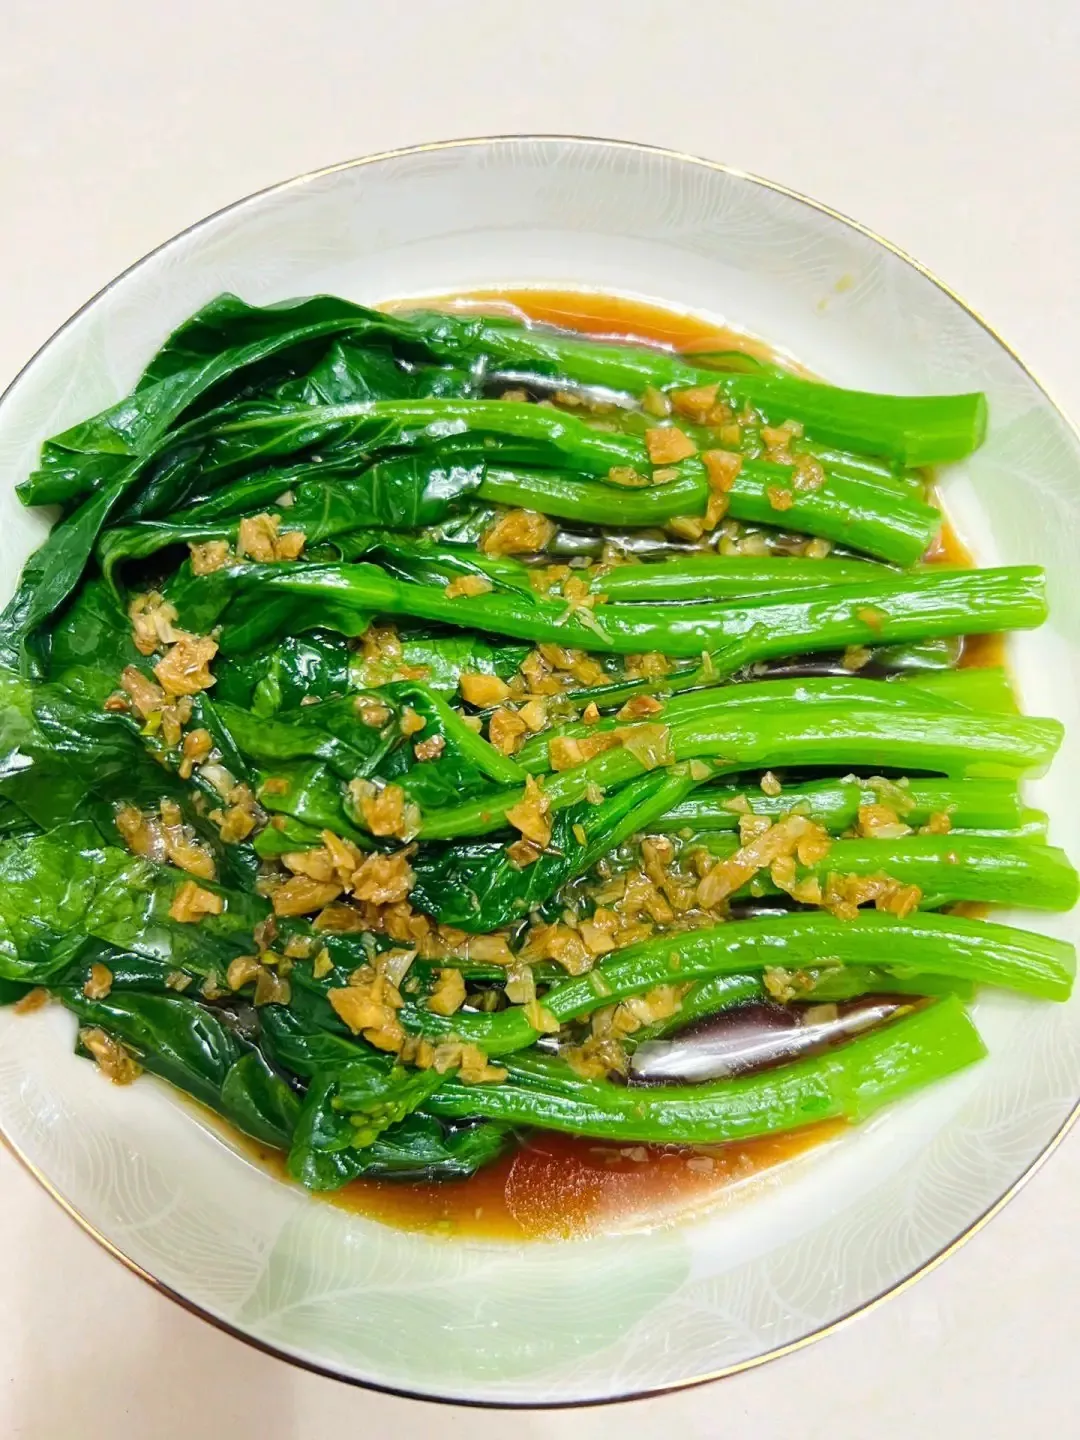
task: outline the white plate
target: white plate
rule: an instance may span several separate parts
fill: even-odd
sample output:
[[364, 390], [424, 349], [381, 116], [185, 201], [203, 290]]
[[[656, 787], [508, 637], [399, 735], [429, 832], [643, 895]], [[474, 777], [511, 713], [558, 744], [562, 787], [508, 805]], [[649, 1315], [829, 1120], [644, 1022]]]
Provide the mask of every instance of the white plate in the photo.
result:
[[[71, 1019], [54, 1009], [23, 1018], [0, 1011], [0, 1126], [13, 1148], [85, 1227], [121, 1258], [208, 1318], [288, 1358], [346, 1379], [419, 1395], [498, 1404], [580, 1403], [657, 1391], [742, 1368], [808, 1340], [908, 1282], [965, 1238], [1030, 1174], [1073, 1118], [1080, 1087], [1080, 995], [1063, 1007], [994, 994], [978, 1001], [977, 1018], [992, 1051], [987, 1062], [880, 1116], [872, 1124], [730, 1194], [708, 1217], [651, 1232], [524, 1247], [439, 1240], [395, 1231], [318, 1201], [265, 1175], [153, 1081], [116, 1090], [71, 1054]], [[184, 232], [115, 280], [40, 350], [0, 402], [0, 472], [5, 477], [0, 549], [7, 592], [45, 525], [20, 507], [11, 488], [32, 466], [41, 440], [121, 397], [168, 331], [215, 294], [230, 289], [257, 303], [328, 291], [362, 302], [504, 284], [598, 288], [692, 310], [769, 338], [836, 383], [898, 391], [986, 390], [992, 419], [987, 445], [945, 480], [949, 508], [983, 562], [1041, 562], [1049, 571], [1052, 621], [1012, 655], [1028, 711], [1064, 719], [1069, 735], [1050, 779], [1033, 787], [1032, 800], [1051, 811], [1053, 839], [1080, 856], [1074, 800], [1080, 743], [1077, 437], [1023, 365], [974, 315], [908, 259], [857, 226], [794, 194], [707, 162], [638, 146], [560, 138], [507, 138], [422, 147], [332, 168], [249, 198]], [[1051, 928], [1075, 939], [1077, 919], [1064, 916]]]

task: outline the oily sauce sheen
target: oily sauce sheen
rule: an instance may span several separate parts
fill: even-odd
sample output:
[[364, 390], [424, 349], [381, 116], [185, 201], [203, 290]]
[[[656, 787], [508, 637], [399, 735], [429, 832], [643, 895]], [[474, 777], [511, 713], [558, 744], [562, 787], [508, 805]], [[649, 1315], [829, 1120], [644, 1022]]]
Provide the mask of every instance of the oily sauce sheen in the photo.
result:
[[[498, 1241], [553, 1240], [661, 1224], [709, 1207], [728, 1188], [790, 1160], [845, 1131], [844, 1122], [825, 1122], [786, 1134], [702, 1148], [619, 1146], [554, 1132], [530, 1131], [518, 1146], [467, 1180], [423, 1185], [360, 1179], [323, 1198], [336, 1205], [405, 1230]], [[741, 350], [767, 360], [776, 355], [764, 342], [694, 316], [618, 296], [572, 291], [507, 289], [478, 291], [437, 301], [403, 302], [510, 315], [602, 337], [644, 341], [684, 351]], [[1003, 664], [1001, 636], [978, 636], [966, 642], [960, 664], [982, 666]], [[972, 557], [947, 521], [928, 561], [970, 567]], [[252, 1144], [251, 1152], [264, 1166], [286, 1178], [281, 1153]]]
[[[556, 1132], [532, 1131], [523, 1136], [522, 1143], [468, 1179], [423, 1185], [374, 1180], [356, 1180], [336, 1191], [318, 1197], [339, 1207], [401, 1229], [451, 1237], [509, 1242], [568, 1239], [658, 1225], [709, 1208], [724, 1190], [789, 1161], [846, 1130], [845, 1122], [828, 1120], [789, 1133], [700, 1148], [621, 1146]], [[249, 1142], [245, 1148], [265, 1168], [287, 1180], [282, 1153]]]

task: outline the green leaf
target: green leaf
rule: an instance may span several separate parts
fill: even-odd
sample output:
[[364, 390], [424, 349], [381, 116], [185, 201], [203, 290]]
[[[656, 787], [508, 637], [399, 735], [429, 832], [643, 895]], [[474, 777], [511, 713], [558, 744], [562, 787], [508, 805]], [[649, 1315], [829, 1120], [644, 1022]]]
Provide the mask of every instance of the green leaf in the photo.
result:
[[373, 1142], [378, 1134], [416, 1109], [442, 1084], [443, 1076], [433, 1069], [415, 1070], [396, 1064], [383, 1071], [376, 1071], [365, 1063], [347, 1065], [338, 1071], [335, 1078], [335, 1093], [331, 1102], [334, 1108], [348, 1115], [353, 1131], [352, 1144], [360, 1148]]
[[190, 878], [182, 871], [154, 865], [119, 848], [102, 846], [97, 832], [85, 823], [60, 828], [27, 841], [10, 841], [0, 847], [0, 976], [39, 983], [60, 969], [71, 957], [60, 952], [74, 937], [91, 936], [124, 950], [130, 950], [203, 975], [216, 968], [223, 971], [232, 957], [252, 950], [252, 929], [268, 914], [268, 904], [257, 896], [201, 881], [201, 886], [222, 896], [224, 913], [204, 916], [198, 924], [173, 921], [168, 912], [178, 890]]
[[628, 835], [646, 827], [686, 795], [695, 785], [683, 767], [676, 772], [660, 771], [640, 776], [595, 805], [583, 800], [553, 814], [551, 842], [533, 863], [519, 868], [507, 854], [507, 840], [423, 845], [412, 862], [416, 878], [411, 902], [445, 924], [479, 934], [512, 923], [550, 900], [569, 879], [584, 872], [603, 854], [617, 847]]
[[18, 489], [25, 504], [78, 503], [52, 531], [24, 568], [19, 587], [0, 620], [0, 648], [10, 664], [20, 661], [28, 635], [60, 605], [79, 580], [101, 528], [146, 471], [151, 457], [162, 451], [148, 485], [155, 496], [185, 496], [203, 447], [182, 446], [178, 453], [166, 454], [169, 432], [195, 405], [220, 403], [271, 366], [278, 380], [289, 356], [306, 368], [329, 339], [348, 333], [382, 343], [408, 339], [408, 328], [384, 315], [327, 296], [263, 309], [249, 306], [234, 296], [223, 294], [173, 334], [145, 372], [134, 393], [93, 419], [80, 423], [45, 444], [39, 468]]
[[84, 1025], [98, 1026], [130, 1048], [144, 1067], [214, 1109], [219, 1109], [222, 1088], [229, 1071], [243, 1053], [241, 1043], [207, 1006], [185, 996], [129, 992], [111, 993], [105, 1000], [89, 1000], [79, 988], [57, 987], [55, 993]]
[[12, 839], [28, 839], [40, 833], [42, 829], [13, 801], [0, 795], [0, 843]]
[[[100, 486], [124, 458], [147, 454], [156, 440], [200, 403], [202, 407], [226, 402], [239, 387], [266, 377], [277, 383], [293, 364], [305, 370], [314, 358], [326, 355], [325, 343], [336, 335], [349, 334], [385, 342], [405, 335], [404, 328], [385, 315], [328, 296], [264, 307], [252, 307], [234, 295], [222, 294], [174, 331], [148, 366], [132, 394], [91, 419], [70, 428], [43, 446], [42, 466], [18, 487], [26, 504], [68, 503]], [[333, 374], [324, 361], [315, 373]]]
[[359, 1152], [374, 1142], [383, 1131], [404, 1119], [437, 1089], [444, 1078], [433, 1071], [407, 1071], [395, 1064], [374, 1069], [364, 1058], [329, 1073], [316, 1073], [309, 1087], [297, 1124], [287, 1166], [293, 1178], [313, 1189], [333, 1188], [359, 1171], [351, 1158], [351, 1152]]
[[[425, 670], [423, 682], [428, 688], [448, 697], [457, 695], [461, 674], [469, 672], [495, 675], [508, 681], [529, 653], [529, 645], [509, 643], [502, 644], [479, 635], [450, 632], [431, 634], [401, 630], [402, 665]], [[382, 685], [393, 678], [379, 662], [368, 662], [358, 655], [353, 660], [353, 683], [360, 687]]]
[[[258, 1051], [247, 1048], [226, 1022], [226, 1018], [198, 1000], [175, 992], [129, 987], [133, 978], [131, 963], [104, 950], [100, 957], [113, 973], [113, 985], [105, 1000], [88, 1000], [80, 985], [55, 985], [54, 992], [84, 1025], [98, 1026], [130, 1048], [144, 1067], [224, 1116], [241, 1131], [266, 1144], [287, 1149], [301, 1105], [291, 1088]], [[148, 970], [144, 980], [152, 986], [156, 979]]]
[[213, 540], [237, 543], [241, 516], [267, 513], [279, 518], [283, 532], [302, 530], [308, 552], [317, 545], [377, 527], [408, 529], [432, 524], [448, 517], [480, 486], [482, 467], [455, 466], [435, 468], [411, 456], [400, 461], [377, 463], [357, 473], [356, 463], [308, 465], [257, 473], [230, 484], [202, 505], [189, 506], [160, 520], [146, 519], [104, 531], [96, 551], [106, 577], [116, 586], [119, 567], [132, 560], [144, 560], [169, 547]]
[[[330, 1073], [348, 1065], [368, 1064], [373, 1073], [381, 1074], [392, 1066], [392, 1058], [353, 1041], [324, 997], [314, 993], [298, 994], [295, 979], [290, 1007], [263, 1007], [260, 1013], [261, 1044], [268, 1057], [280, 1068], [309, 1079], [319, 1073]], [[298, 969], [293, 975], [299, 979], [301, 973]]]
[[83, 692], [101, 702], [118, 686], [120, 673], [129, 663], [145, 667], [146, 659], [134, 646], [131, 623], [126, 610], [106, 583], [96, 577], [86, 581], [52, 623], [44, 629], [40, 650], [50, 679], [71, 685], [73, 676], [80, 677]]
[[[498, 785], [524, 782], [525, 772], [511, 759], [503, 755], [466, 725], [460, 715], [433, 688], [406, 681], [388, 686], [378, 693], [388, 695], [403, 710], [410, 709], [424, 721], [423, 728], [410, 735], [387, 755], [378, 772], [381, 778], [399, 783], [422, 808], [437, 807], [453, 803], [455, 797], [480, 795]], [[416, 757], [415, 744], [439, 738], [443, 748], [436, 757], [423, 761]]]
[[[425, 1181], [464, 1178], [497, 1157], [506, 1145], [510, 1134], [505, 1126], [484, 1124], [450, 1128], [426, 1113], [411, 1113], [368, 1138], [367, 1122], [358, 1130], [350, 1113], [342, 1108], [338, 1077], [322, 1073], [311, 1083], [298, 1121], [288, 1161], [289, 1174], [312, 1190], [334, 1190], [354, 1179], [362, 1177]], [[357, 1144], [358, 1133], [366, 1138], [364, 1144]]]
[[245, 656], [223, 659], [216, 664], [215, 699], [248, 709], [261, 716], [273, 715], [280, 710], [293, 710], [310, 697], [325, 699], [345, 693], [352, 687], [351, 650], [344, 638], [328, 633], [313, 632], [300, 636], [291, 636]]
[[[346, 809], [343, 783], [325, 763], [304, 761], [275, 767], [270, 779], [284, 783], [284, 789], [268, 789], [264, 779], [258, 794], [261, 805], [271, 814], [289, 816], [314, 834], [327, 828], [363, 848], [370, 848], [371, 842], [366, 833], [352, 822]], [[255, 847], [259, 854], [281, 853], [267, 829], [256, 838]], [[264, 841], [271, 842], [268, 849]]]
[[509, 1127], [490, 1122], [478, 1122], [452, 1128], [425, 1112], [417, 1112], [382, 1133], [370, 1146], [360, 1150], [353, 1148], [305, 1157], [305, 1173], [315, 1175], [322, 1182], [311, 1187], [328, 1191], [357, 1178], [381, 1179], [426, 1184], [467, 1178], [502, 1154], [513, 1139]]
[[238, 752], [266, 774], [280, 774], [280, 767], [298, 761], [324, 761], [331, 771], [345, 780], [372, 774], [391, 746], [400, 740], [392, 705], [390, 719], [379, 729], [364, 724], [357, 713], [353, 697], [342, 700], [329, 700], [288, 712], [279, 711], [275, 717], [261, 716], [221, 701], [212, 707]]
[[268, 1063], [258, 1051], [249, 1051], [233, 1064], [222, 1082], [220, 1096], [220, 1111], [243, 1132], [279, 1149], [288, 1149], [301, 1108], [300, 1101], [288, 1084]]

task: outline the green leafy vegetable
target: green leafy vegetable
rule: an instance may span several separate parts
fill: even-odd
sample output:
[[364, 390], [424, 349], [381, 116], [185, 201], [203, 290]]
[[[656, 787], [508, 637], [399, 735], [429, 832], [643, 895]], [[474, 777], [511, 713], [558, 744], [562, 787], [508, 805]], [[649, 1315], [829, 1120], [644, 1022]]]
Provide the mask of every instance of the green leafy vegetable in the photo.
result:
[[[144, 1067], [285, 1157], [289, 1176], [319, 1192], [366, 1179], [440, 1183], [468, 1178], [537, 1125], [626, 1144], [710, 1144], [868, 1114], [978, 1060], [984, 1049], [963, 1006], [981, 984], [1060, 1002], [1072, 993], [1076, 954], [1064, 941], [948, 912], [957, 901], [1068, 909], [1080, 881], [1019, 784], [1048, 767], [1063, 737], [1057, 720], [1022, 716], [1005, 670], [972, 668], [966, 637], [1037, 626], [1047, 617], [1043, 573], [1034, 565], [969, 570], [924, 562], [943, 522], [925, 466], [966, 456], [985, 433], [984, 396], [878, 396], [816, 382], [736, 351], [693, 356], [468, 313], [385, 314], [328, 296], [259, 308], [223, 294], [173, 331], [127, 397], [47, 441], [19, 497], [61, 511], [0, 619], [0, 1005], [44, 987], [77, 1017], [80, 1049], [122, 1080]], [[818, 1005], [883, 994], [904, 998], [897, 1017], [796, 1063], [693, 1086], [637, 1083], [634, 1048], [705, 1018], [734, 1026], [763, 1004]]]

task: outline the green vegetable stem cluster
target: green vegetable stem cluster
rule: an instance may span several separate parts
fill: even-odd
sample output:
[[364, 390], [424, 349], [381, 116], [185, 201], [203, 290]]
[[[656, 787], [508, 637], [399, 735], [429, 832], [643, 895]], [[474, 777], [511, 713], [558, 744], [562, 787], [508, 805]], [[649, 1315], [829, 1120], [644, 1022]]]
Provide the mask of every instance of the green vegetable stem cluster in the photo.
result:
[[[382, 313], [328, 296], [260, 308], [224, 294], [169, 336], [128, 397], [47, 441], [19, 496], [58, 515], [0, 618], [0, 1002], [26, 1006], [50, 996], [75, 1016], [78, 1049], [118, 1083], [148, 1070], [287, 1156], [290, 1175], [315, 1191], [365, 1177], [447, 1182], [474, 1174], [536, 1126], [637, 1145], [711, 1146], [828, 1120], [858, 1121], [984, 1055], [967, 1003], [983, 984], [1060, 1002], [1074, 983], [1072, 946], [973, 912], [972, 906], [1067, 911], [1077, 900], [1078, 876], [1020, 790], [1053, 762], [1061, 725], [1019, 713], [1005, 669], [965, 667], [965, 637], [1038, 627], [1048, 614], [1038, 566], [973, 569], [927, 561], [943, 521], [927, 468], [963, 459], [983, 440], [983, 395], [889, 396], [839, 389], [739, 355], [687, 356], [469, 313]], [[635, 1050], [770, 1006], [821, 1017], [883, 993], [897, 998], [889, 1018], [768, 1067], [647, 1085], [635, 1077]]]

